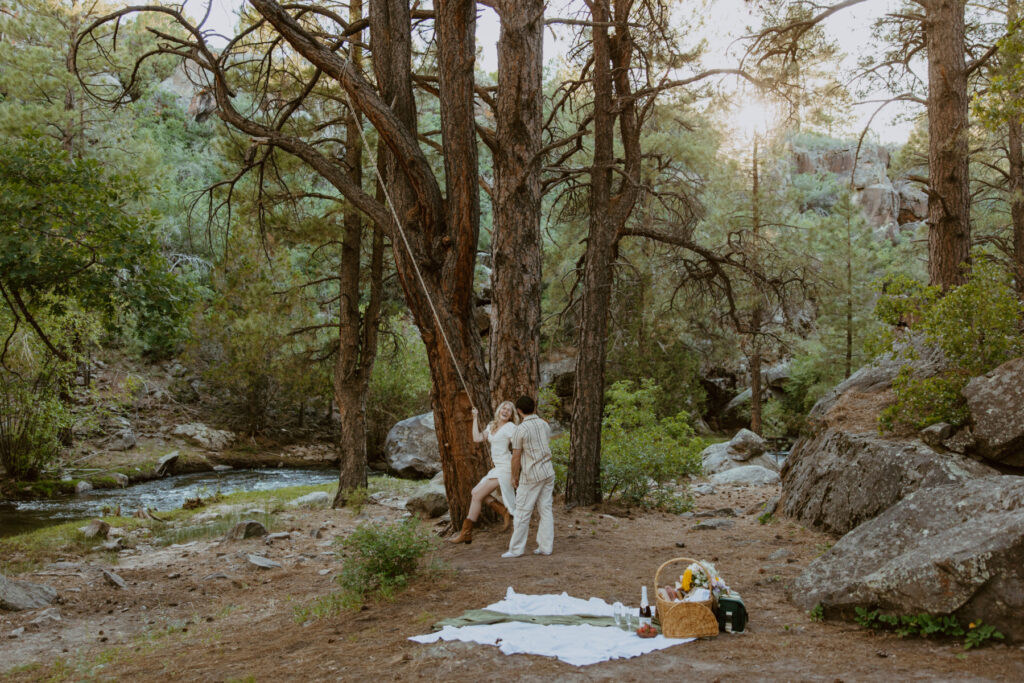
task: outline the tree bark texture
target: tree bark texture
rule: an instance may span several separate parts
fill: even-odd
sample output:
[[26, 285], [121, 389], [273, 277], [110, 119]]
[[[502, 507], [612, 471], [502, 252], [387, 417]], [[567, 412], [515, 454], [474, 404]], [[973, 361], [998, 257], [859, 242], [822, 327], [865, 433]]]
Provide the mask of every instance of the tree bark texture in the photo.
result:
[[969, 261], [970, 245], [968, 151], [968, 109], [967, 70], [965, 60], [965, 0], [918, 0], [925, 9], [926, 46], [928, 58], [929, 198], [929, 278], [931, 284], [941, 286], [944, 291], [965, 281], [963, 265]]
[[544, 3], [540, 0], [502, 0], [496, 4], [502, 26], [498, 46], [498, 87], [496, 105], [496, 147], [493, 152], [495, 183], [492, 201], [494, 218], [491, 322], [489, 338], [490, 392], [495, 401], [514, 400], [522, 394], [537, 399], [539, 380], [542, 243], [540, 230], [541, 210], [540, 154], [543, 122], [543, 49]]
[[[613, 279], [612, 266], [617, 255], [617, 243], [639, 194], [640, 147], [638, 118], [629, 80], [633, 45], [628, 22], [632, 0], [622, 0], [611, 7], [607, 0], [597, 0], [592, 6], [594, 120], [593, 165], [591, 173], [588, 239], [584, 257], [580, 319], [577, 335], [577, 355], [571, 433], [570, 459], [566, 488], [566, 504], [570, 506], [591, 505], [601, 502], [600, 459], [607, 329]], [[613, 191], [614, 144], [616, 119], [624, 155], [622, 178], [617, 190]], [[615, 36], [610, 34], [608, 25], [614, 18]]]

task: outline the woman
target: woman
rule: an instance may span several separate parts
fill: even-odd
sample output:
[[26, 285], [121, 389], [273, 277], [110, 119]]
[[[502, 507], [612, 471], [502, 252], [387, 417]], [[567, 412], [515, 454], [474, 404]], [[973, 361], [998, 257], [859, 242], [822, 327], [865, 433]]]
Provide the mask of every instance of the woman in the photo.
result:
[[[472, 530], [479, 517], [482, 505], [486, 501], [493, 510], [504, 517], [503, 532], [509, 528], [514, 512], [515, 493], [511, 482], [511, 459], [510, 442], [515, 430], [516, 412], [512, 401], [504, 401], [496, 408], [494, 420], [481, 432], [478, 427], [478, 412], [476, 408], [472, 408], [473, 422], [473, 440], [476, 442], [489, 441], [493, 467], [473, 489], [470, 507], [459, 535], [448, 540], [453, 543], [470, 543], [472, 539]], [[508, 508], [489, 495], [500, 486], [501, 495]]]

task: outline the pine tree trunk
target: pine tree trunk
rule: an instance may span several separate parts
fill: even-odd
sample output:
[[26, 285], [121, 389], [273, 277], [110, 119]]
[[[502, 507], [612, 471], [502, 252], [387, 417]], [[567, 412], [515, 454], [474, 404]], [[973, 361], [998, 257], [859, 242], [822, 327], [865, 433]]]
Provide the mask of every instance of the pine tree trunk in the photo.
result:
[[[1008, 122], [1009, 193], [1013, 231], [1013, 258], [1015, 287], [1019, 298], [1024, 299], [1024, 154], [1022, 154], [1022, 134], [1021, 116], [1011, 115]], [[1008, 31], [1016, 30], [1019, 19], [1018, 0], [1009, 0], [1007, 17]], [[1011, 69], [1019, 68], [1019, 55], [1014, 55], [1014, 63], [1007, 65]]]
[[[382, 171], [389, 196], [402, 225], [400, 238], [392, 240], [396, 268], [405, 297], [426, 347], [432, 382], [432, 403], [452, 524], [459, 526], [469, 509], [472, 488], [488, 470], [486, 450], [471, 440], [471, 404], [488, 414], [490, 401], [481, 345], [473, 317], [472, 287], [479, 225], [478, 171], [473, 120], [473, 59], [475, 51], [475, 5], [469, 1], [441, 2], [436, 5], [442, 130], [445, 159], [447, 202], [426, 192], [432, 187], [420, 183], [418, 193], [390, 148], [383, 155]], [[371, 0], [370, 24], [378, 88], [399, 120], [410, 131], [416, 131], [416, 114], [411, 85], [411, 35], [408, 3], [400, 0]]]
[[496, 147], [494, 151], [495, 186], [492, 200], [494, 216], [492, 290], [493, 302], [489, 340], [490, 391], [495, 401], [514, 400], [522, 394], [537, 399], [539, 380], [541, 273], [542, 258], [540, 226], [541, 208], [540, 155], [543, 120], [543, 49], [544, 3], [540, 0], [503, 0], [496, 5], [502, 25], [498, 48], [498, 85], [496, 115]]
[[968, 152], [968, 108], [967, 75], [965, 60], [965, 0], [920, 0], [925, 9], [925, 27], [928, 64], [929, 179], [929, 276], [931, 284], [941, 286], [944, 291], [965, 281], [963, 265], [969, 261], [970, 246]]
[[583, 267], [582, 298], [577, 339], [577, 359], [575, 373], [570, 455], [566, 487], [566, 506], [592, 505], [601, 501], [600, 461], [607, 322], [612, 282], [611, 266], [614, 258], [615, 232], [608, 209], [611, 201], [612, 167], [614, 163], [614, 122], [609, 30], [610, 11], [606, 0], [596, 0], [592, 6], [594, 25], [592, 29], [594, 57], [592, 71], [594, 98], [594, 152], [591, 176], [589, 229]]
[[[339, 457], [339, 483], [333, 506], [343, 506], [351, 492], [367, 485], [367, 458], [366, 399], [376, 353], [376, 329], [378, 325], [382, 271], [380, 237], [376, 234], [370, 274], [371, 294], [365, 317], [360, 313], [361, 285], [361, 257], [364, 222], [360, 211], [351, 206], [345, 214], [339, 275], [339, 349], [333, 375], [334, 397], [338, 406], [340, 418]], [[352, 111], [347, 123], [345, 160], [353, 183], [361, 187], [363, 150], [358, 112]], [[354, 0], [350, 7], [350, 21], [361, 20], [362, 9], [360, 0]], [[350, 57], [357, 68], [361, 67], [362, 58], [360, 46], [354, 44], [350, 50]]]

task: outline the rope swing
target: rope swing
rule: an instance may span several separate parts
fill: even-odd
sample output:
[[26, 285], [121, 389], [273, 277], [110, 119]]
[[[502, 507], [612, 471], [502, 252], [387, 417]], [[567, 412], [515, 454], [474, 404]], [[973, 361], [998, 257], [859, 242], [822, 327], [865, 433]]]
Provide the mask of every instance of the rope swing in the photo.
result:
[[[453, 364], [462, 387], [468, 398], [471, 408], [476, 408], [459, 364], [431, 297], [398, 215], [392, 202], [383, 177], [375, 160], [371, 158], [370, 163], [374, 170], [389, 209], [403, 244], [413, 266], [414, 271], [430, 308], [437, 328], [440, 332]], [[353, 104], [350, 93], [347, 88], [343, 88], [351, 112], [356, 121], [363, 147], [369, 150], [369, 145], [362, 127], [357, 116], [357, 110]]]

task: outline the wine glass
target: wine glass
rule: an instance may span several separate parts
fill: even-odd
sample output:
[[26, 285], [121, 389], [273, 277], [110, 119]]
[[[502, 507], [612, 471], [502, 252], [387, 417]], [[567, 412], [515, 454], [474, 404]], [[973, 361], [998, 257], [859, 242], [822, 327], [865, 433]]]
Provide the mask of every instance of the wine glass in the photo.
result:
[[613, 615], [615, 626], [619, 628], [623, 628], [623, 622], [625, 615], [625, 610], [624, 605], [620, 602], [615, 602], [613, 605]]

